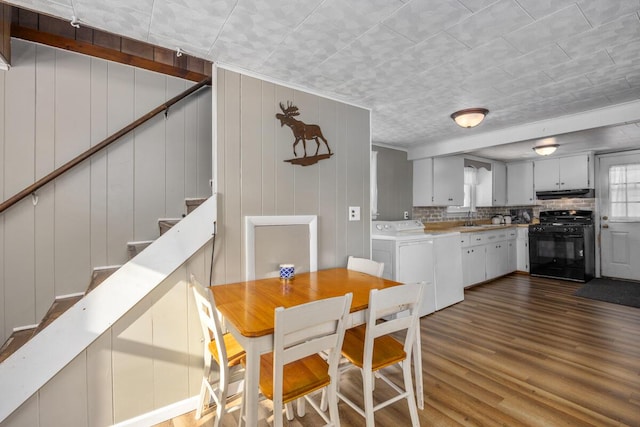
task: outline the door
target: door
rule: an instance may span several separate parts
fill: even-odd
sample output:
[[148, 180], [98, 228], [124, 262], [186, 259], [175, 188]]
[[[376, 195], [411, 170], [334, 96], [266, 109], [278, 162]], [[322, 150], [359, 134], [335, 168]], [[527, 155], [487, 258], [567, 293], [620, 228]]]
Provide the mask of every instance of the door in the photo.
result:
[[589, 180], [589, 156], [585, 154], [586, 155], [581, 155], [562, 158], [559, 159], [559, 186], [560, 190], [569, 189], [576, 189], [593, 188]]
[[440, 158], [434, 158], [433, 165], [433, 195], [434, 205], [439, 206], [461, 206], [464, 202], [464, 159], [461, 157], [444, 157]]
[[419, 317], [435, 312], [434, 268], [433, 255], [434, 247], [432, 240], [419, 240], [421, 241], [404, 242], [398, 243], [397, 270], [395, 281], [406, 283], [426, 282], [423, 294], [423, 300], [419, 309]]
[[464, 298], [464, 291], [462, 269], [460, 236], [456, 233], [455, 235], [447, 236], [440, 236], [434, 239], [435, 279], [436, 309], [439, 310], [463, 300]]
[[531, 205], [535, 204], [534, 199], [534, 183], [533, 164], [532, 160], [527, 162], [517, 163], [511, 163], [507, 164], [507, 205], [519, 205]]
[[640, 152], [635, 152], [631, 154], [603, 156], [599, 157], [599, 173], [598, 186], [600, 217], [600, 247], [601, 275], [625, 279], [640, 280], [640, 214]]
[[537, 160], [534, 162], [535, 168], [534, 174], [535, 176], [534, 180], [535, 184], [535, 191], [551, 191], [558, 190], [560, 185], [559, 178], [559, 161], [557, 157], [553, 159]]
[[485, 281], [486, 277], [485, 275], [486, 263], [485, 245], [477, 246], [464, 248], [462, 251], [463, 275], [463, 285], [466, 287]]

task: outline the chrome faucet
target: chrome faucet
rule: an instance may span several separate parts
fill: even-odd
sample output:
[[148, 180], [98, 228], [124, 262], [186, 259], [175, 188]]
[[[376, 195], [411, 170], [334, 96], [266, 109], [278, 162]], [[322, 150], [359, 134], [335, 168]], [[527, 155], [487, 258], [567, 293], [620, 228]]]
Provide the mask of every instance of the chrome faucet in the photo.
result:
[[467, 216], [467, 220], [464, 225], [467, 226], [473, 226], [475, 225], [473, 221], [472, 220], [472, 212], [470, 209]]

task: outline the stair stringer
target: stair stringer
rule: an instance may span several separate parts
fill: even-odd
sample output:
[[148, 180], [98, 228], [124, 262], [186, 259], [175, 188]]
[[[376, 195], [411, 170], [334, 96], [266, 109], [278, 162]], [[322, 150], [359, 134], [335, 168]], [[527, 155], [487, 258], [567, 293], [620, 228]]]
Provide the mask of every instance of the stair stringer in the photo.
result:
[[0, 422], [2, 422], [75, 358], [166, 279], [207, 243], [212, 238], [217, 212], [216, 194], [214, 194], [199, 207], [109, 277], [99, 286], [63, 314], [50, 325], [15, 352], [0, 365]]

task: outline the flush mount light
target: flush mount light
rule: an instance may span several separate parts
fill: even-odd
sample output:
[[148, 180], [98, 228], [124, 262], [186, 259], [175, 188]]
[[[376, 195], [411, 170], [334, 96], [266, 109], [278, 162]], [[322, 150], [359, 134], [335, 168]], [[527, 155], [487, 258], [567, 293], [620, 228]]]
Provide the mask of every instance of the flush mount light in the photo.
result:
[[451, 117], [460, 127], [467, 128], [475, 127], [481, 123], [489, 112], [490, 111], [484, 108], [471, 108], [458, 111], [451, 114]]
[[558, 144], [552, 144], [548, 145], [544, 145], [533, 147], [533, 149], [538, 155], [547, 156], [555, 152], [556, 150], [559, 146]]

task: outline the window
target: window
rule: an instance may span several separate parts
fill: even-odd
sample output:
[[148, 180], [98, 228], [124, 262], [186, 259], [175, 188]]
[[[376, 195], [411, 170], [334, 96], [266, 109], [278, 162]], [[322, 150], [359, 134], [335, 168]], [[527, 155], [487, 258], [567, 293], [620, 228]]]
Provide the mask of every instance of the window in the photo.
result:
[[609, 172], [610, 218], [621, 220], [628, 219], [636, 219], [640, 218], [640, 164], [630, 164], [626, 165], [610, 166]]
[[448, 213], [457, 213], [476, 212], [476, 196], [477, 174], [477, 169], [472, 166], [464, 166], [464, 200], [462, 206], [450, 206], [446, 209]]

